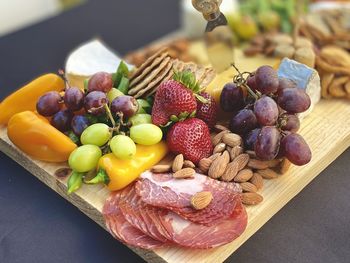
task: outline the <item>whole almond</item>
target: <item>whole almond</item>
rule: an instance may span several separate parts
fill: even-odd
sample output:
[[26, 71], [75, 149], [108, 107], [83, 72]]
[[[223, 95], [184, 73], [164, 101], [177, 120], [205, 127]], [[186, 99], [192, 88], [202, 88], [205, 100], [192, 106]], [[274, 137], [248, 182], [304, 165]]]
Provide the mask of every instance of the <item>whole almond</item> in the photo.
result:
[[169, 172], [171, 169], [171, 165], [169, 164], [158, 164], [160, 165], [156, 165], [151, 168], [151, 171], [155, 173], [162, 173]]
[[248, 169], [244, 169], [240, 171], [239, 171], [237, 175], [234, 178], [234, 182], [238, 182], [240, 183], [249, 181], [253, 175], [253, 174], [252, 170]]
[[224, 134], [229, 133], [229, 131], [228, 130], [224, 130], [215, 135], [212, 139], [212, 144], [215, 145], [216, 145], [222, 141], [222, 138]]
[[216, 154], [214, 153], [219, 153], [223, 152], [226, 148], [226, 144], [224, 143], [221, 143], [217, 144], [214, 148], [213, 153]]
[[216, 153], [214, 154], [209, 157], [208, 158], [213, 161], [222, 154], [220, 153]]
[[226, 127], [222, 125], [217, 124], [217, 125], [214, 126], [214, 129], [219, 132], [224, 131], [228, 131], [230, 130]]
[[229, 155], [230, 154], [226, 151], [224, 151], [223, 154], [215, 159], [210, 166], [208, 173], [209, 177], [216, 179], [222, 176], [223, 175], [230, 160]]
[[278, 166], [279, 164], [280, 166], [281, 160], [279, 159], [276, 159], [268, 161], [268, 167], [270, 168], [274, 168]]
[[288, 171], [292, 164], [287, 158], [284, 158], [282, 162], [281, 161], [280, 170], [279, 172], [282, 174], [286, 173]]
[[263, 201], [263, 197], [260, 194], [256, 193], [242, 193], [241, 196], [242, 203], [248, 205], [255, 205], [261, 203]]
[[178, 179], [193, 178], [195, 174], [195, 170], [192, 168], [184, 168], [180, 170], [174, 173], [173, 172], [173, 177]]
[[240, 146], [236, 146], [232, 148], [230, 152], [230, 154], [231, 162], [233, 160], [239, 155], [243, 152], [243, 148]]
[[258, 173], [253, 173], [253, 175], [251, 179], [250, 180], [251, 183], [255, 185], [258, 190], [260, 190], [263, 186], [263, 177]]
[[255, 159], [250, 159], [247, 165], [249, 167], [253, 169], [267, 169], [269, 166], [269, 162], [267, 161], [263, 161]]
[[233, 161], [238, 163], [238, 169], [239, 171], [243, 169], [246, 166], [250, 159], [249, 155], [244, 153], [245, 154], [241, 154], [236, 157]]
[[172, 171], [175, 172], [180, 171], [178, 170], [182, 169], [184, 162], [184, 158], [182, 154], [178, 154], [175, 158], [172, 165]]
[[233, 147], [241, 145], [242, 141], [242, 139], [239, 135], [232, 133], [224, 133], [222, 137], [222, 141], [226, 144], [231, 147]]
[[204, 192], [199, 192], [195, 194], [191, 197], [191, 204], [194, 209], [199, 210], [206, 208], [211, 202], [213, 198], [213, 196], [211, 192], [207, 191], [202, 191]]
[[278, 177], [277, 173], [271, 169], [267, 168], [268, 169], [257, 170], [257, 174], [258, 173], [265, 179], [273, 179]]
[[194, 163], [193, 162], [189, 160], [185, 160], [183, 166], [183, 168], [195, 168], [196, 167]]
[[232, 181], [235, 176], [236, 176], [239, 170], [238, 169], [238, 162], [230, 162], [227, 166], [227, 167], [224, 173], [221, 177], [221, 180], [228, 182]]
[[213, 161], [211, 159], [207, 158], [204, 158], [200, 160], [198, 164], [198, 168], [204, 173], [207, 173]]
[[253, 184], [249, 182], [242, 182], [244, 183], [240, 183], [241, 189], [242, 187], [243, 192], [254, 192], [254, 193], [258, 191], [257, 187]]

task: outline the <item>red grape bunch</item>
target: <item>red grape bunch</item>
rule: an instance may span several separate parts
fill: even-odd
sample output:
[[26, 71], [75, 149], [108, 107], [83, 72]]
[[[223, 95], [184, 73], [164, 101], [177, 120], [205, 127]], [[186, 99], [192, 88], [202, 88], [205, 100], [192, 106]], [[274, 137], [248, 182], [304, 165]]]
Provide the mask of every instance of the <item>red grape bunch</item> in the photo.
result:
[[256, 156], [260, 159], [266, 161], [285, 157], [291, 162], [296, 165], [306, 165], [311, 159], [311, 150], [303, 137], [296, 133], [299, 130], [300, 122], [297, 114], [305, 111], [310, 107], [311, 101], [307, 93], [302, 89], [297, 87], [296, 83], [291, 80], [278, 77], [277, 73], [272, 67], [264, 65], [260, 67], [253, 73], [246, 72], [242, 73], [234, 66], [239, 73], [232, 82], [225, 85], [220, 96], [220, 105], [222, 109], [227, 112], [232, 112], [229, 127], [231, 131], [240, 135], [244, 138], [246, 149], [255, 151]]

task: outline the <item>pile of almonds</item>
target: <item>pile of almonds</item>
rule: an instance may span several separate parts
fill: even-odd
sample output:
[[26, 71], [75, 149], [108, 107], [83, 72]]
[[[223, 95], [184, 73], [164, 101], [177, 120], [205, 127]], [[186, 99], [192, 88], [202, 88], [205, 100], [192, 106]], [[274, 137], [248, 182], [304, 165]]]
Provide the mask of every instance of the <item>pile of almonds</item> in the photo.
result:
[[234, 182], [240, 185], [243, 193], [241, 195], [242, 202], [247, 205], [255, 205], [263, 201], [262, 195], [258, 193], [263, 187], [264, 183], [264, 179], [268, 180], [276, 178], [280, 175], [285, 173], [292, 164], [286, 159], [277, 159], [270, 161], [262, 161], [257, 159], [254, 151], [244, 151], [242, 138], [238, 135], [230, 132], [225, 126], [219, 125], [215, 125], [217, 132], [212, 138], [214, 149], [213, 153], [210, 157], [201, 159], [196, 168], [195, 164], [188, 160], [185, 160], [182, 154], [177, 155], [171, 164], [162, 164], [154, 166], [151, 171], [157, 173], [173, 171], [173, 178], [192, 178], [196, 172], [207, 175], [211, 178], [227, 182]]

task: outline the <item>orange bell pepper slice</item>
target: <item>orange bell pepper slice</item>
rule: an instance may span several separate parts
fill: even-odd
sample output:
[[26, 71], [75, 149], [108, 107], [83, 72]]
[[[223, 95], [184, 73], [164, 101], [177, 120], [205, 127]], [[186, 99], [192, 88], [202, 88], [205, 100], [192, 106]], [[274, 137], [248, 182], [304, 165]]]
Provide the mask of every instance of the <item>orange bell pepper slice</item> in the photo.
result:
[[65, 86], [64, 81], [61, 77], [55, 74], [51, 73], [40, 76], [23, 87], [19, 89], [4, 99], [0, 105], [0, 125], [2, 124], [6, 125], [10, 118], [15, 114], [26, 110], [35, 111], [37, 102], [40, 97], [44, 94], [49, 91], [57, 91], [59, 92], [63, 90]]
[[70, 153], [78, 146], [72, 142], [70, 138], [49, 124], [47, 120], [41, 116], [31, 111], [23, 111], [12, 116], [8, 123], [7, 132], [9, 139], [21, 150], [25, 153], [36, 159], [49, 162], [63, 162], [68, 160]]

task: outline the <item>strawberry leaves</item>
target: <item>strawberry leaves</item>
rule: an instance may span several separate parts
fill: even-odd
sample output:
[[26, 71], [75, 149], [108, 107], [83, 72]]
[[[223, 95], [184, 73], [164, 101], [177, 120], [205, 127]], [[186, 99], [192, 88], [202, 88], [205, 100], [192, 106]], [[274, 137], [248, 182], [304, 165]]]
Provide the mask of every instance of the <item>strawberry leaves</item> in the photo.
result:
[[191, 72], [190, 71], [186, 71], [178, 72], [174, 71], [174, 74], [173, 79], [181, 83], [185, 86], [191, 90], [195, 93], [198, 93], [200, 90], [200, 88], [199, 84], [196, 80], [195, 75]]
[[188, 88], [193, 91], [194, 95], [196, 98], [198, 100], [203, 103], [209, 103], [209, 101], [200, 95], [198, 94], [201, 90], [199, 83], [196, 80], [195, 74], [187, 70], [186, 71], [178, 72], [174, 71], [174, 74], [173, 79], [181, 83]]

